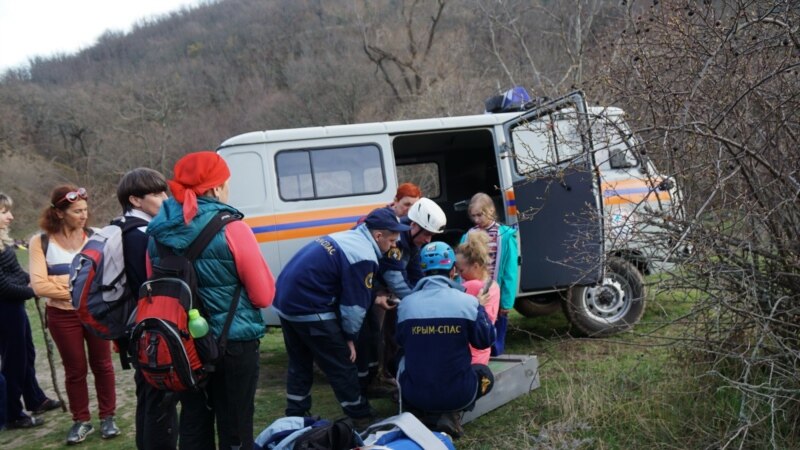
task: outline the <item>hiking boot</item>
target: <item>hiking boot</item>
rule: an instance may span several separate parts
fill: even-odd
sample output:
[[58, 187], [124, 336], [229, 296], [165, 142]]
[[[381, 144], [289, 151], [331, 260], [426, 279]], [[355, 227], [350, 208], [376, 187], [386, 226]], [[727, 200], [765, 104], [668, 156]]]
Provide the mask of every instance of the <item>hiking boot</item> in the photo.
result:
[[433, 429], [439, 431], [446, 433], [455, 439], [460, 438], [464, 432], [461, 424], [460, 413], [442, 413], [439, 417]]
[[62, 407], [62, 402], [58, 400], [54, 400], [49, 398], [47, 398], [44, 402], [31, 412], [35, 415], [43, 414], [44, 413]]
[[21, 418], [7, 423], [6, 426], [9, 429], [24, 429], [36, 427], [40, 426], [44, 424], [44, 419], [39, 418], [32, 416], [26, 416]]
[[101, 434], [102, 439], [109, 439], [117, 436], [120, 434], [120, 430], [117, 426], [114, 420], [114, 416], [109, 416], [101, 420], [100, 428]]
[[78, 444], [84, 441], [88, 435], [92, 433], [94, 429], [91, 423], [87, 422], [75, 421], [69, 431], [66, 440], [66, 445], [73, 445]]

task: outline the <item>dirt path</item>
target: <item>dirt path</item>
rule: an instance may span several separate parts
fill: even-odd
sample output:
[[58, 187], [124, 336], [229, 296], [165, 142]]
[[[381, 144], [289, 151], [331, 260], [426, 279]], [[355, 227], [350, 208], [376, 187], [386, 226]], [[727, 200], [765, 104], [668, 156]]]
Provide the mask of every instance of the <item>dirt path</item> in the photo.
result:
[[[67, 432], [72, 423], [70, 412], [63, 412], [59, 409], [48, 412], [40, 416], [45, 419], [45, 425], [33, 429], [21, 430], [7, 430], [0, 433], [0, 449], [22, 449], [33, 439], [45, 438], [48, 443], [44, 445], [37, 445], [32, 448], [63, 448]], [[123, 435], [113, 440], [133, 443], [135, 438], [134, 430], [135, 412], [135, 389], [132, 370], [122, 370], [118, 354], [112, 353], [115, 372], [117, 403], [117, 422]], [[94, 387], [94, 378], [90, 370], [87, 379], [89, 390], [92, 421], [96, 430], [81, 447], [85, 449], [98, 448], [106, 442], [100, 439], [98, 409]], [[48, 397], [56, 399], [44, 346], [37, 346], [36, 370], [38, 382]], [[55, 350], [55, 360], [59, 387], [66, 403], [66, 391], [64, 385], [64, 372], [59, 355]], [[36, 326], [33, 333], [41, 333]], [[135, 448], [134, 444], [129, 448]]]

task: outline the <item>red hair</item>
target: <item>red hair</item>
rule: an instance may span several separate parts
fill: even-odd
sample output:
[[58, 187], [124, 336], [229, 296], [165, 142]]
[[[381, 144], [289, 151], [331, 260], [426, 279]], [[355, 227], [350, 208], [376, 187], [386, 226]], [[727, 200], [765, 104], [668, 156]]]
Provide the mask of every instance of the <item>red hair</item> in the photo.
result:
[[405, 197], [411, 197], [418, 198], [423, 197], [420, 188], [416, 185], [410, 182], [406, 182], [399, 185], [396, 192], [395, 200], [399, 200]]
[[63, 225], [61, 220], [55, 210], [66, 211], [70, 207], [72, 203], [65, 200], [67, 193], [77, 191], [79, 188], [73, 184], [57, 185], [51, 192], [49, 205], [45, 207], [40, 216], [39, 223], [40, 228], [48, 234], [52, 235], [60, 231]]

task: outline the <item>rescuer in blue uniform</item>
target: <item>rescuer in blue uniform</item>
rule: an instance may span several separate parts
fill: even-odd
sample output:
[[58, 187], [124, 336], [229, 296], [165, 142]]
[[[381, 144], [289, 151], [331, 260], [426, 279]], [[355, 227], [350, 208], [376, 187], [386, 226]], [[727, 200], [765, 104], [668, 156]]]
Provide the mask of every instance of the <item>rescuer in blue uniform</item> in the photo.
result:
[[459, 437], [463, 432], [460, 423], [460, 412], [472, 409], [476, 400], [490, 391], [495, 380], [488, 366], [480, 364], [472, 365], [469, 345], [479, 349], [489, 348], [495, 340], [495, 329], [480, 302], [488, 301], [488, 296], [483, 296], [482, 300], [465, 293], [463, 287], [453, 280], [455, 256], [450, 246], [442, 242], [427, 244], [421, 251], [421, 265], [426, 276], [417, 284], [413, 292], [405, 297], [398, 307], [397, 341], [401, 348], [397, 377], [400, 387], [402, 406], [418, 414], [429, 427]]
[[325, 374], [344, 412], [359, 429], [366, 427], [371, 419], [371, 411], [366, 397], [361, 395], [357, 371], [355, 342], [367, 311], [372, 302], [372, 285], [380, 257], [395, 246], [400, 232], [409, 230], [390, 210], [380, 208], [371, 212], [363, 223], [354, 229], [320, 237], [301, 248], [283, 269], [277, 281], [277, 291], [273, 306], [280, 318], [289, 361], [287, 380], [287, 416], [308, 416], [312, 405], [311, 393], [314, 361]]
[[[434, 235], [442, 233], [446, 224], [446, 215], [435, 202], [427, 198], [420, 198], [408, 210], [407, 216], [399, 220], [410, 227], [407, 231], [402, 232], [395, 248], [390, 249], [380, 260], [374, 293], [376, 300], [368, 313], [357, 346], [359, 356], [356, 362], [362, 393], [376, 397], [396, 394], [397, 389], [392, 381], [374, 382], [378, 371], [381, 340], [383, 340], [384, 352], [383, 366], [388, 367], [395, 358], [397, 350], [395, 335], [397, 318], [396, 313], [396, 302], [412, 292], [413, 287], [423, 276], [419, 256], [420, 248], [429, 243]], [[397, 299], [394, 303], [383, 302], [381, 294], [386, 294], [387, 298]], [[386, 207], [390, 211], [395, 211], [390, 207]]]

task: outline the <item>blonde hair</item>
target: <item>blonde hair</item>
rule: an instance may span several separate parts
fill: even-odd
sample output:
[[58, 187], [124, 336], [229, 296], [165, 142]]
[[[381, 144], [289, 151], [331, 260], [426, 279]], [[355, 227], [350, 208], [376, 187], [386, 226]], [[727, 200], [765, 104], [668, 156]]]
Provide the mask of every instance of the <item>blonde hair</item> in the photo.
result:
[[457, 247], [456, 253], [463, 255], [469, 264], [476, 264], [487, 270], [492, 261], [489, 253], [489, 236], [484, 230], [476, 230], [467, 233], [466, 240]]
[[[10, 237], [8, 228], [0, 229], [0, 243], [3, 249], [13, 246], [14, 242], [12, 238]], [[10, 210], [13, 205], [13, 200], [7, 195], [1, 192], [0, 193], [0, 211], [5, 211]]]
[[494, 202], [488, 194], [482, 192], [478, 192], [472, 196], [468, 208], [468, 212], [471, 213], [473, 208], [478, 208], [480, 212], [484, 213], [488, 217], [492, 220], [496, 220], [497, 217]]

